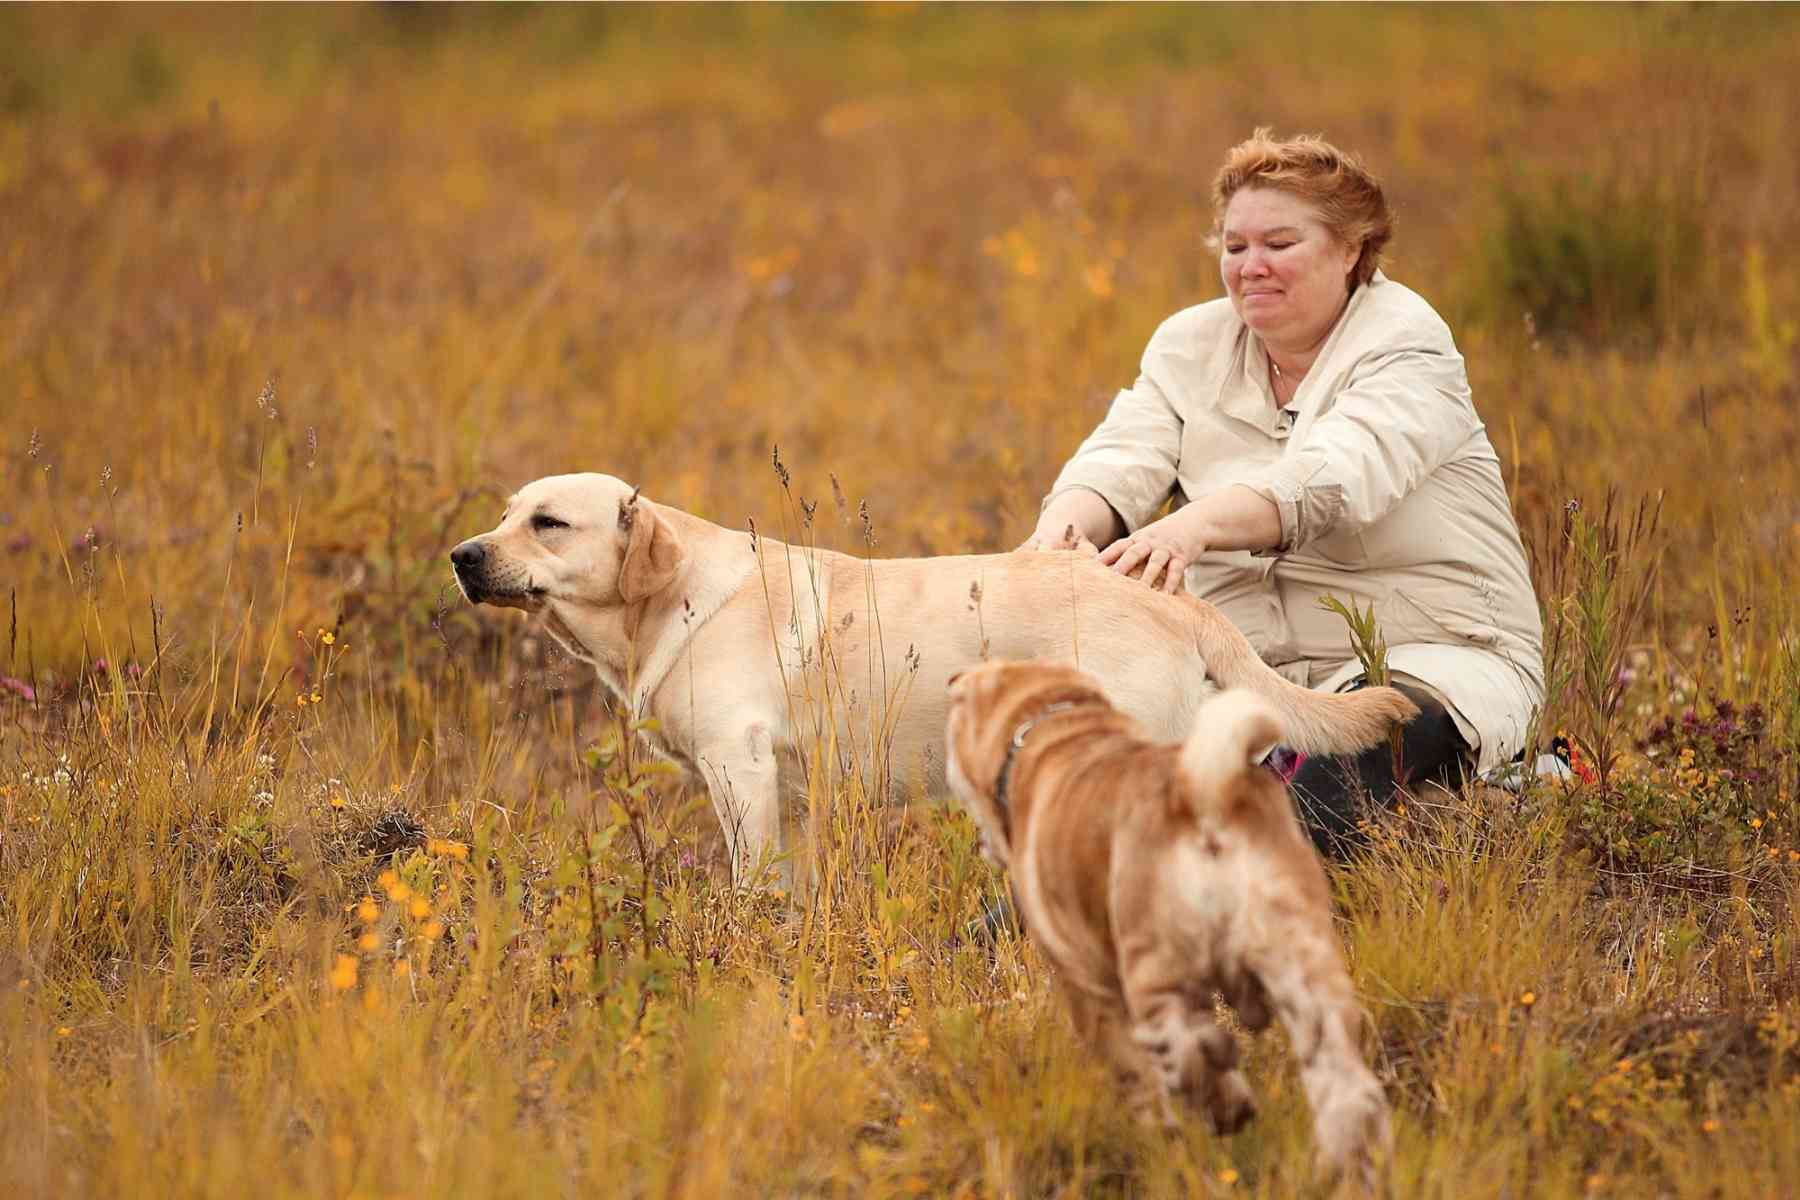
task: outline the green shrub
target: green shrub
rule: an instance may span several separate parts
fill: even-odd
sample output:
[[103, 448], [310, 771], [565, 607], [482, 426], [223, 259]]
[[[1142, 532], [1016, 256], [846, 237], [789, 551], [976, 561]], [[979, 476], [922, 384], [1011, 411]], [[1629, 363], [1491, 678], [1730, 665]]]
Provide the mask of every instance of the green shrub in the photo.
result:
[[1723, 890], [1732, 879], [1755, 880], [1788, 867], [1795, 851], [1791, 809], [1780, 790], [1789, 755], [1770, 739], [1766, 711], [1757, 703], [1742, 707], [1716, 697], [1706, 709], [1690, 708], [1678, 717], [1668, 714], [1653, 724], [1643, 742], [1649, 758], [1623, 773], [1611, 794], [1584, 788], [1574, 832], [1607, 860], [1627, 869], [1679, 875], [1688, 888], [1712, 886]]
[[1607, 339], [1660, 332], [1679, 319], [1678, 307], [1694, 282], [1700, 257], [1702, 230], [1693, 205], [1684, 202], [1667, 182], [1564, 177], [1504, 183], [1497, 198], [1498, 218], [1482, 249], [1480, 308], [1498, 322], [1522, 320], [1533, 333], [1556, 339]]

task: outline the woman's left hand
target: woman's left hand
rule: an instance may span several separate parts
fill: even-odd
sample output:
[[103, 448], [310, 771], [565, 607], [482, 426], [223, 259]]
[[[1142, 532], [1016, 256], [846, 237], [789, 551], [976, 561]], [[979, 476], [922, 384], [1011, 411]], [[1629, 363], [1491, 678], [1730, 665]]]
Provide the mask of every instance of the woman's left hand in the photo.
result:
[[1206, 551], [1207, 547], [1198, 512], [1190, 505], [1113, 542], [1100, 552], [1100, 561], [1123, 575], [1139, 577], [1148, 585], [1175, 595], [1183, 590], [1186, 568]]

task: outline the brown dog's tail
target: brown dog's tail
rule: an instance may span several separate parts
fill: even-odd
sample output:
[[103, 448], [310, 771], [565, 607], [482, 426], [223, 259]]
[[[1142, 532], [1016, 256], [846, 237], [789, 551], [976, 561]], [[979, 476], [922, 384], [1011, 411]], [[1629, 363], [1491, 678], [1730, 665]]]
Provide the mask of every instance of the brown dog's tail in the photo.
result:
[[1179, 766], [1193, 784], [1202, 805], [1220, 802], [1237, 790], [1232, 787], [1239, 777], [1256, 768], [1254, 760], [1285, 736], [1278, 715], [1268, 700], [1245, 689], [1234, 689], [1208, 698], [1199, 709], [1194, 729], [1182, 747]]
[[1269, 702], [1279, 723], [1279, 742], [1306, 753], [1328, 755], [1354, 753], [1382, 742], [1394, 724], [1403, 724], [1419, 714], [1416, 705], [1403, 694], [1389, 687], [1370, 687], [1343, 694], [1319, 693], [1293, 683], [1265, 664], [1245, 637], [1217, 608], [1196, 600], [1191, 604], [1195, 614], [1194, 634], [1209, 677], [1222, 689], [1245, 688]]

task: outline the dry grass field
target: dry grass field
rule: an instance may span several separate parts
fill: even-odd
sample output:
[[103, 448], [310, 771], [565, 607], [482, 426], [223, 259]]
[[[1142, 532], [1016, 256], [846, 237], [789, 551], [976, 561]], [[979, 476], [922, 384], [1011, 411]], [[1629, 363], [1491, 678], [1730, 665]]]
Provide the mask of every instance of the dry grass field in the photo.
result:
[[1345, 941], [1397, 1118], [1396, 1197], [1800, 1196], [1800, 491], [1800, 136], [1800, 14], [1781, 8], [730, 8], [726, 9], [0, 8], [0, 1121], [0, 1190], [9, 1196], [1308, 1197], [1309, 1123], [1278, 1035], [1249, 1052], [1263, 1115], [1234, 1139], [1140, 1129], [1073, 1033], [1030, 943], [971, 944], [961, 933], [1000, 889], [962, 815], [922, 804], [900, 813], [823, 779], [796, 820], [813, 881], [792, 903], [731, 890], [705, 799], [631, 747], [627, 720], [520, 615], [463, 604], [445, 558], [529, 478], [600, 469], [709, 519], [874, 555], [991, 551], [1021, 540], [1057, 467], [1097, 419], [1162, 317], [1221, 291], [1202, 238], [1212, 168], [1254, 124], [1320, 132], [1367, 155], [1400, 207], [1389, 272], [1431, 298], [1456, 330], [1535, 560], [1556, 682], [1543, 724], [1581, 747], [1577, 781], [1411, 802], [1375, 825], [1366, 853], [1332, 871]]

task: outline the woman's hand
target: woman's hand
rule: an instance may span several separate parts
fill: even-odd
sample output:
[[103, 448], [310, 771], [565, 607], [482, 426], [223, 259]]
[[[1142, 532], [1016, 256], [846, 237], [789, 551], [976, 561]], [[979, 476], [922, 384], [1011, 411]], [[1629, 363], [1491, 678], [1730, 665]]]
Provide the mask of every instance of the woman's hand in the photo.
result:
[[1194, 505], [1189, 505], [1112, 543], [1100, 552], [1100, 561], [1123, 575], [1139, 577], [1150, 586], [1175, 595], [1183, 590], [1186, 568], [1208, 549], [1203, 516]]
[[1065, 524], [1061, 530], [1050, 531], [1041, 528], [1016, 549], [1022, 551], [1076, 550], [1090, 554], [1099, 554], [1098, 548], [1072, 524]]
[[1032, 535], [1016, 549], [1023, 551], [1075, 550], [1091, 554], [1098, 553], [1097, 541], [1122, 531], [1123, 527], [1105, 499], [1087, 489], [1074, 489], [1058, 495], [1044, 510]]

